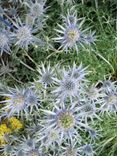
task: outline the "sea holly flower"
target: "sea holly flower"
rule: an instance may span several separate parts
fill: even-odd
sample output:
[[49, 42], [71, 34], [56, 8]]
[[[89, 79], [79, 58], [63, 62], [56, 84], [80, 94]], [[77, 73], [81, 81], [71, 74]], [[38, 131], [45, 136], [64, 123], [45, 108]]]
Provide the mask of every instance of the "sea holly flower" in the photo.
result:
[[37, 131], [35, 136], [39, 142], [40, 141], [41, 141], [41, 145], [44, 146], [46, 146], [48, 148], [56, 148], [56, 145], [60, 145], [61, 144], [60, 135], [60, 131], [55, 129], [48, 129], [45, 131], [42, 130], [42, 132], [40, 128], [40, 130], [40, 134], [39, 131]]
[[1, 102], [4, 103], [5, 103], [5, 105], [2, 109], [3, 113], [3, 115], [10, 117], [16, 114], [19, 116], [20, 115], [22, 116], [23, 114], [24, 112], [26, 116], [30, 111], [28, 109], [29, 106], [31, 110], [31, 113], [34, 106], [37, 108], [40, 104], [37, 99], [38, 99], [34, 93], [30, 90], [30, 91], [26, 89], [12, 88], [8, 88], [7, 93], [1, 93], [2, 96], [7, 97], [7, 99]]
[[78, 95], [79, 87], [77, 81], [71, 77], [69, 78], [66, 78], [66, 77], [61, 80], [57, 80], [56, 78], [56, 84], [59, 86], [57, 87], [56, 88], [52, 93], [56, 95], [55, 96], [59, 99], [61, 100], [59, 101], [65, 101], [68, 97], [72, 102], [73, 97], [77, 97], [79, 94]]
[[2, 63], [0, 67], [0, 76], [2, 76], [2, 74], [5, 78], [5, 75], [13, 72], [16, 72], [17, 69], [15, 67], [13, 70], [11, 65], [10, 67], [10, 63], [8, 61], [4, 62], [1, 58], [1, 63]]
[[23, 4], [29, 8], [29, 13], [27, 15], [27, 19], [28, 23], [30, 23], [32, 25], [37, 25], [35, 26], [39, 28], [37, 29], [42, 29], [45, 19], [46, 15], [45, 16], [45, 12], [47, 8], [45, 8], [45, 5], [46, 1], [42, 0], [41, 1], [37, 0], [34, 1], [32, 0], [28, 1], [24, 1]]
[[71, 145], [67, 145], [69, 146], [64, 148], [63, 146], [64, 150], [64, 153], [63, 151], [62, 156], [93, 156], [97, 153], [94, 151], [94, 145], [92, 144], [86, 144], [81, 146], [81, 144], [78, 148], [78, 144], [77, 146], [76, 142], [72, 143]]
[[85, 86], [87, 86], [87, 83], [88, 81], [85, 76], [90, 72], [86, 70], [87, 68], [88, 67], [83, 68], [81, 63], [78, 67], [74, 62], [73, 67], [69, 67], [68, 69], [62, 69], [59, 77], [54, 79], [55, 80], [55, 84], [56, 84], [55, 90], [52, 91], [53, 94], [59, 99], [61, 100], [59, 101], [64, 101], [69, 98], [72, 101], [76, 96], [76, 98], [80, 98], [80, 94], [84, 94]]
[[2, 93], [2, 97], [3, 96], [8, 98], [2, 102], [6, 104], [5, 105], [2, 109], [4, 110], [3, 112], [3, 114], [5, 110], [5, 115], [9, 117], [15, 115], [13, 114], [18, 113], [19, 116], [20, 111], [24, 110], [26, 107], [25, 98], [24, 96], [25, 90], [19, 90], [18, 88], [16, 89], [10, 89], [9, 87], [8, 92], [9, 93]]
[[105, 92], [104, 92], [102, 87], [98, 88], [97, 85], [99, 84], [93, 84], [89, 87], [88, 85], [88, 88], [86, 92], [87, 96], [87, 98], [88, 98], [93, 102], [97, 103], [98, 104], [102, 104], [103, 102], [103, 97], [105, 96]]
[[90, 30], [89, 34], [85, 35], [84, 36], [84, 43], [88, 44], [89, 45], [93, 44], [91, 43], [95, 44], [95, 42], [97, 39], [96, 34], [95, 36], [96, 32], [94, 31], [91, 32]]
[[39, 74], [39, 80], [36, 82], [42, 83], [45, 87], [46, 89], [47, 86], [51, 86], [54, 82], [55, 74], [55, 69], [50, 66], [50, 62], [47, 67], [42, 63], [41, 67], [38, 67], [37, 70]]
[[22, 154], [22, 156], [38, 156], [43, 156], [43, 153], [42, 152], [39, 144], [36, 140], [36, 139], [29, 136], [26, 138], [27, 137], [22, 137], [22, 139], [18, 140], [19, 142], [17, 147], [14, 152], [14, 154], [18, 155], [16, 156], [21, 156], [20, 154]]
[[76, 25], [78, 21], [77, 14], [77, 10], [76, 12], [75, 7], [73, 7], [69, 10], [68, 11], [66, 16], [61, 16], [63, 17], [63, 21], [64, 21], [66, 25], [71, 25], [72, 24]]
[[58, 33], [58, 37], [54, 38], [55, 41], [61, 44], [62, 45], [58, 48], [64, 50], [65, 50], [67, 53], [69, 48], [70, 49], [74, 47], [75, 47], [75, 49], [78, 53], [78, 48], [76, 43], [78, 42], [80, 42], [78, 43], [82, 45], [81, 32], [75, 25], [72, 25], [64, 27], [63, 26], [58, 24], [58, 25], [60, 29], [61, 30], [57, 29], [56, 30], [59, 34]]
[[[33, 156], [42, 156], [41, 149], [40, 151], [39, 146], [39, 145], [35, 143], [37, 142], [33, 142], [36, 140], [28, 140], [27, 145], [28, 145], [27, 148], [22, 149], [26, 155]], [[32, 144], [32, 145], [31, 146], [31, 144]]]
[[101, 132], [100, 130], [88, 129], [87, 130], [89, 134], [90, 139], [91, 137], [91, 141], [96, 141], [97, 138], [98, 140], [102, 137]]
[[73, 141], [73, 142], [65, 144], [65, 146], [62, 146], [62, 150], [61, 155], [64, 156], [93, 156], [97, 153], [94, 151], [94, 145], [92, 144], [88, 144], [82, 145], [80, 144], [78, 145], [76, 140]]
[[76, 140], [72, 140], [74, 141], [71, 143], [66, 143], [65, 146], [61, 146], [61, 155], [64, 156], [81, 156], [79, 152], [79, 145], [78, 145]]
[[86, 76], [87, 75], [89, 74], [89, 70], [88, 72], [87, 69], [88, 67], [83, 68], [82, 63], [78, 66], [75, 64], [75, 61], [73, 64], [73, 67], [70, 67], [69, 65], [68, 76], [71, 76], [79, 82], [87, 81]]
[[100, 120], [101, 120], [97, 113], [99, 112], [99, 110], [94, 102], [91, 101], [87, 99], [84, 99], [84, 100], [80, 106], [79, 106], [77, 110], [79, 110], [79, 113], [83, 114], [82, 115], [82, 120], [84, 120], [87, 125], [88, 123], [88, 122], [90, 119], [93, 123], [94, 122], [94, 118], [96, 118]]
[[[55, 84], [56, 86], [54, 90], [51, 92], [59, 99], [61, 100], [59, 101], [63, 101], [62, 102], [68, 99], [70, 99], [71, 103], [73, 99], [74, 98], [76, 97], [77, 99], [80, 95], [80, 94], [82, 91], [84, 84], [83, 82], [83, 84], [79, 81], [81, 81], [80, 79], [82, 75], [79, 75], [79, 78], [76, 78], [76, 74], [77, 74], [78, 74], [78, 70], [77, 73], [74, 73], [77, 71], [74, 72], [74, 69], [72, 72], [67, 70], [65, 70], [63, 69], [61, 73], [62, 73], [59, 77], [54, 79], [55, 80]], [[80, 72], [79, 74], [81, 74]]]
[[16, 5], [12, 6], [9, 6], [11, 7], [5, 10], [8, 15], [14, 17], [18, 17], [18, 6], [14, 6]]
[[105, 112], [109, 113], [108, 114], [112, 113], [116, 113], [117, 111], [117, 90], [109, 92], [105, 95], [103, 104], [100, 106], [100, 112], [103, 114]]
[[102, 89], [105, 94], [105, 96], [103, 98], [103, 102], [100, 106], [100, 110], [101, 114], [104, 114], [106, 112], [108, 114], [112, 113], [116, 113], [117, 111], [117, 88], [116, 81], [112, 82], [110, 79], [110, 77], [107, 81], [106, 79], [103, 81], [101, 81], [102, 85]]
[[34, 16], [32, 17], [37, 18], [43, 15], [44, 15], [46, 9], [45, 6], [46, 1], [44, 0], [39, 0], [41, 1], [37, 0], [34, 1], [32, 0], [28, 1], [24, 1], [23, 4], [27, 6], [30, 10], [30, 13]]
[[97, 99], [100, 98], [100, 90], [98, 88], [97, 89], [95, 85], [92, 85], [89, 89], [87, 94], [88, 94], [89, 99], [93, 101], [95, 100], [99, 100]]
[[38, 96], [39, 95], [37, 95], [35, 90], [31, 88], [27, 88], [29, 89], [26, 89], [25, 94], [25, 102], [27, 106], [30, 106], [30, 111], [28, 112], [33, 113], [34, 109], [36, 109], [36, 111], [39, 109], [40, 103], [41, 102]]
[[93, 148], [94, 148], [92, 144], [86, 144], [85, 146], [84, 144], [81, 148], [83, 155], [88, 156], [94, 156], [96, 154]]
[[106, 80], [105, 78], [102, 82], [101, 80], [102, 86], [102, 88], [104, 91], [105, 92], [108, 94], [109, 93], [112, 91], [115, 91], [117, 88], [117, 84], [116, 86], [117, 81], [112, 81], [110, 76], [109, 79]]
[[[41, 123], [43, 127], [42, 129], [42, 133], [43, 131], [47, 132], [48, 130], [51, 131], [55, 130], [59, 132], [59, 139], [61, 143], [63, 140], [64, 139], [68, 139], [72, 141], [72, 139], [77, 138], [81, 139], [79, 134], [78, 129], [85, 129], [90, 127], [86, 124], [82, 122], [81, 117], [81, 113], [79, 116], [77, 110], [77, 109], [75, 104], [71, 104], [73, 105], [67, 108], [64, 103], [61, 107], [60, 107], [55, 104], [55, 105], [52, 111], [48, 110], [42, 110], [45, 114], [45, 119], [43, 119]], [[39, 133], [41, 133], [40, 131]], [[38, 136], [38, 133], [37, 134]]]
[[83, 30], [82, 26], [83, 28], [84, 19], [77, 19], [77, 15], [75, 14], [70, 14], [69, 11], [67, 17], [65, 17], [63, 18], [64, 24], [62, 25], [58, 24], [58, 27], [61, 29], [55, 29], [57, 33], [58, 31], [58, 35], [55, 39], [54, 37], [55, 42], [61, 43], [60, 44], [59, 50], [60, 49], [65, 50], [67, 53], [69, 49], [74, 49], [78, 52], [79, 47], [84, 47], [84, 44], [95, 42], [93, 41], [94, 39], [93, 40], [94, 36], [94, 33], [91, 34], [91, 31], [90, 34], [87, 36], [85, 35], [87, 31], [87, 29], [85, 29]]
[[17, 22], [13, 22], [13, 25], [17, 28], [13, 31], [15, 32], [12, 32], [12, 36], [14, 39], [15, 45], [19, 45], [18, 46], [27, 50], [28, 50], [28, 46], [30, 45], [34, 45], [38, 43], [38, 44], [42, 45], [40, 44], [42, 43], [40, 39], [34, 36], [33, 33], [34, 33], [38, 30], [33, 28], [29, 25], [27, 24], [29, 23], [25, 23], [25, 24], [21, 22], [22, 21], [18, 18]]

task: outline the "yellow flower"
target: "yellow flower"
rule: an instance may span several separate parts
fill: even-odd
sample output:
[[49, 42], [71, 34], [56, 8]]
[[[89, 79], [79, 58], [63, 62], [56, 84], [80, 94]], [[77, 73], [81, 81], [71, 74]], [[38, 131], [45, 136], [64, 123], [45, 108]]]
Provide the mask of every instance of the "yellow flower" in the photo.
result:
[[20, 120], [16, 119], [15, 117], [11, 117], [9, 120], [9, 123], [12, 130], [18, 130], [24, 127], [23, 126], [23, 125]]
[[4, 136], [6, 135], [4, 134], [8, 134], [11, 133], [11, 129], [6, 126], [8, 125], [4, 124], [1, 124], [0, 127], [0, 146], [4, 146], [6, 143], [7, 145], [7, 143]]
[[1, 124], [0, 127], [0, 135], [3, 134], [7, 134], [11, 133], [11, 129], [6, 126], [8, 125], [4, 124]]

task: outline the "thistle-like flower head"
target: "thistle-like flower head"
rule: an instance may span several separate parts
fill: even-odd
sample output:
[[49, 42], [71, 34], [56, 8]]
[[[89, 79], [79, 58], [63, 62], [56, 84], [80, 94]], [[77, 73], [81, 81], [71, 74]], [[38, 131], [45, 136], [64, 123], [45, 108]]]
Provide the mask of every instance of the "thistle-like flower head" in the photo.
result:
[[98, 115], [97, 114], [99, 110], [98, 109], [95, 103], [90, 100], [86, 99], [82, 102], [81, 107], [80, 105], [78, 109], [79, 111], [82, 115], [82, 119], [86, 122], [84, 123], [88, 123], [89, 119], [93, 122], [94, 117], [95, 118], [100, 119]]
[[1, 95], [5, 97], [7, 97], [5, 98], [7, 99], [2, 102], [6, 104], [5, 105], [2, 109], [4, 110], [6, 115], [9, 117], [15, 115], [13, 114], [17, 114], [19, 117], [20, 112], [22, 115], [22, 112], [27, 113], [29, 112], [27, 108], [30, 107], [32, 112], [33, 106], [38, 107], [38, 98], [36, 96], [31, 90], [15, 88], [8, 88], [8, 92], [7, 90], [8, 93], [2, 93]]
[[97, 139], [101, 138], [103, 136], [100, 134], [100, 130], [89, 129], [87, 130], [91, 139], [91, 140], [95, 141]]
[[100, 96], [100, 90], [93, 85], [89, 88], [88, 93], [88, 97], [92, 100], [97, 100]]
[[30, 25], [34, 25], [36, 26], [38, 30], [43, 28], [44, 22], [45, 24], [46, 17], [45, 12], [47, 8], [45, 8], [45, 5], [46, 1], [44, 0], [40, 1], [38, 0], [34, 0], [36, 1], [30, 0], [32, 1], [24, 1], [24, 5], [26, 5], [29, 9], [29, 11], [26, 18], [27, 18], [27, 23]]
[[77, 14], [77, 10], [76, 12], [75, 7], [73, 7], [69, 10], [68, 11], [66, 16], [61, 16], [63, 17], [63, 21], [64, 21], [66, 25], [72, 25], [70, 24], [76, 25], [78, 21]]
[[117, 111], [117, 90], [109, 92], [105, 95], [103, 104], [100, 106], [100, 110], [103, 115], [104, 112], [111, 113], [116, 113]]
[[59, 33], [58, 36], [59, 37], [54, 38], [55, 41], [61, 44], [62, 45], [58, 48], [61, 49], [62, 49], [66, 51], [67, 52], [69, 51], [67, 50], [75, 47], [75, 50], [78, 51], [77, 42], [81, 43], [81, 32], [76, 25], [69, 25], [64, 27], [64, 26], [58, 24], [58, 25], [60, 29], [59, 31], [59, 29], [55, 30]]
[[88, 144], [84, 145], [80, 148], [82, 149], [82, 153], [86, 156], [92, 156], [96, 153], [95, 152], [93, 148], [93, 145], [91, 144]]
[[14, 115], [14, 114], [16, 111], [19, 115], [19, 112], [25, 108], [26, 107], [24, 93], [26, 91], [17, 89], [16, 90], [14, 89], [10, 89], [8, 94], [7, 94], [3, 94], [4, 97], [6, 95], [7, 99], [4, 101], [6, 104], [6, 106], [2, 108], [6, 110], [6, 113], [9, 113], [6, 115], [10, 116]]
[[94, 44], [96, 43], [94, 42], [98, 39], [97, 38], [95, 34], [96, 32], [95, 31], [91, 32], [90, 30], [89, 34], [85, 35], [84, 36], [84, 43], [85, 43], [89, 45], [93, 43]]
[[47, 1], [43, 0], [41, 1], [35, 0], [35, 2], [32, 0], [30, 1], [24, 2], [25, 5], [30, 9], [30, 13], [32, 14], [35, 19], [40, 17], [43, 16], [44, 13], [46, 9], [45, 6], [45, 2]]
[[102, 82], [101, 80], [103, 90], [105, 90], [103, 91], [107, 93], [107, 94], [111, 92], [112, 91], [114, 91], [114, 93], [117, 89], [117, 81], [114, 81], [110, 80], [111, 78], [110, 76], [109, 79], [106, 80], [106, 77]]
[[50, 62], [46, 68], [44, 64], [42, 64], [40, 68], [38, 67], [37, 71], [38, 71], [40, 75], [39, 76], [39, 82], [43, 84], [45, 87], [50, 86], [54, 83], [54, 76], [55, 78], [54, 68], [50, 67]]
[[76, 146], [77, 142], [77, 141], [74, 140], [72, 143], [67, 143], [64, 148], [63, 146], [62, 148], [61, 152], [62, 150], [61, 155], [64, 156], [80, 156], [79, 151], [78, 153], [79, 149], [77, 144]]
[[56, 79], [56, 82], [58, 86], [53, 92], [57, 97], [58, 98], [62, 101], [64, 101], [68, 98], [70, 98], [71, 102], [73, 97], [77, 97], [78, 96], [79, 86], [78, 82], [74, 79], [75, 78], [69, 77], [69, 78], [64, 76], [62, 80], [60, 80]]
[[31, 114], [34, 110], [35, 107], [37, 111], [38, 110], [40, 105], [40, 100], [36, 93], [34, 89], [30, 88], [28, 88], [27, 90], [26, 88], [25, 95], [25, 101], [26, 105], [30, 107], [30, 112]]
[[[55, 79], [55, 81], [56, 87], [54, 91], [52, 91], [57, 98], [61, 100], [59, 101], [64, 101], [68, 99], [70, 99], [71, 102], [74, 99], [72, 98], [79, 97], [81, 92], [82, 92], [83, 87], [84, 83], [83, 85], [81, 82], [83, 79], [83, 75], [85, 75], [84, 73], [82, 74], [83, 71], [80, 72], [79, 69], [80, 71], [80, 66], [77, 71], [77, 68], [73, 69], [68, 69], [70, 70], [63, 69], [62, 72], [61, 72], [59, 77]], [[79, 74], [79, 78], [78, 76]]]
[[18, 45], [22, 48], [28, 49], [29, 44], [30, 45], [33, 45], [37, 43], [40, 43], [40, 39], [36, 38], [33, 34], [36, 30], [34, 29], [26, 23], [25, 24], [20, 21], [22, 20], [18, 19], [17, 22], [15, 22], [13, 23], [16, 28], [14, 32], [12, 34], [12, 38], [13, 36], [15, 43], [16, 41], [16, 45]]
[[8, 74], [12, 72], [15, 72], [16, 70], [16, 68], [12, 69], [9, 62], [8, 61], [4, 62], [1, 58], [1, 63], [2, 63], [0, 67], [0, 76]]
[[104, 79], [104, 81], [101, 81], [102, 85], [102, 90], [104, 93], [103, 102], [101, 106], [100, 104], [100, 112], [103, 114], [105, 112], [109, 113], [108, 114], [112, 113], [116, 113], [117, 111], [117, 88], [116, 81], [111, 81], [110, 78], [111, 78], [110, 76], [108, 80]]
[[60, 135], [60, 131], [59, 131], [55, 129], [47, 129], [46, 131], [44, 130], [43, 132], [43, 129], [41, 133], [40, 131], [40, 135], [37, 131], [37, 136], [39, 137], [37, 137], [40, 142], [41, 140], [41, 145], [43, 146], [50, 147], [54, 148], [53, 147], [55, 148], [57, 144], [60, 145], [61, 144]]
[[89, 87], [88, 88], [86, 92], [87, 96], [87, 98], [88, 98], [93, 102], [98, 104], [102, 104], [103, 102], [103, 98], [105, 95], [105, 93], [102, 87], [100, 87], [100, 88], [96, 86], [99, 84], [93, 84]]
[[69, 130], [70, 129], [74, 126], [75, 122], [75, 119], [73, 115], [70, 111], [65, 111], [67, 110], [63, 111], [65, 110], [61, 111], [58, 115], [57, 123], [59, 128], [64, 130], [65, 131]]
[[82, 123], [81, 117], [82, 116], [78, 115], [77, 110], [75, 106], [75, 104], [72, 104], [68, 109], [63, 103], [63, 105], [59, 107], [56, 104], [54, 109], [53, 107], [53, 111], [45, 110], [42, 111], [45, 112], [46, 116], [45, 115], [45, 120], [44, 120], [41, 122], [45, 124], [45, 125], [43, 129], [41, 130], [47, 132], [48, 130], [51, 131], [55, 130], [59, 132], [59, 139], [61, 143], [63, 140], [64, 139], [68, 139], [72, 141], [73, 138], [78, 137], [79, 137], [79, 141], [80, 140], [80, 136], [77, 130], [78, 129], [86, 128], [86, 127], [88, 128], [87, 124]]
[[29, 138], [23, 137], [21, 138], [23, 139], [20, 139], [17, 147], [15, 151], [16, 155], [20, 156], [20, 154], [24, 155], [25, 156], [42, 156], [41, 150], [38, 143], [37, 143], [36, 139], [29, 136], [27, 137]]
[[67, 53], [69, 49], [75, 49], [78, 53], [78, 47], [84, 47], [84, 44], [95, 42], [93, 40], [94, 33], [92, 33], [90, 32], [89, 36], [86, 36], [85, 34], [86, 30], [83, 30], [82, 26], [84, 22], [84, 19], [77, 19], [76, 10], [73, 14], [73, 10], [72, 12], [70, 11], [74, 9], [72, 9], [67, 13], [69, 14], [65, 17], [63, 17], [63, 20], [64, 24], [62, 25], [58, 24], [58, 27], [61, 29], [56, 29], [56, 30], [58, 33], [58, 37], [54, 38], [55, 41], [59, 43], [60, 43], [60, 45], [59, 49], [65, 50]]
[[71, 76], [75, 79], [80, 82], [85, 81], [86, 81], [85, 76], [88, 75], [89, 72], [87, 70], [88, 67], [83, 68], [82, 63], [78, 66], [74, 63], [73, 62], [73, 67], [69, 67], [68, 76]]

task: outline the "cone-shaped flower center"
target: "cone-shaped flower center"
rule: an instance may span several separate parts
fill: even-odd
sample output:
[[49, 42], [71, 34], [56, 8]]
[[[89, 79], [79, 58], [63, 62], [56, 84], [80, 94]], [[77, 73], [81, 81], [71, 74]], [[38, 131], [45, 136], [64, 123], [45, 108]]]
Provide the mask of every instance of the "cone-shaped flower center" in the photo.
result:
[[58, 133], [57, 132], [53, 130], [52, 132], [51, 130], [50, 137], [52, 141], [53, 139], [53, 141], [57, 139], [58, 137]]
[[14, 97], [13, 102], [14, 106], [19, 106], [20, 107], [24, 106], [25, 102], [25, 99], [23, 95], [16, 95], [18, 96]]
[[67, 149], [67, 156], [76, 156], [76, 150], [74, 149], [71, 148]]
[[114, 105], [112, 104], [116, 104], [117, 102], [117, 96], [115, 95], [111, 95], [108, 99], [108, 103]]
[[31, 37], [31, 33], [30, 29], [26, 26], [21, 26], [23, 27], [20, 27], [17, 33], [17, 38], [20, 40], [25, 40], [30, 38]]
[[75, 85], [74, 81], [70, 80], [66, 80], [66, 82], [64, 84], [65, 90], [69, 91], [73, 91], [75, 87]]
[[39, 156], [39, 152], [35, 149], [31, 151], [30, 150], [29, 156]]
[[68, 39], [69, 41], [76, 42], [80, 36], [80, 35], [77, 29], [75, 28], [73, 29], [69, 29], [67, 33]]
[[83, 152], [84, 150], [84, 152], [87, 156], [92, 155], [93, 151], [93, 149], [91, 145], [85, 145], [84, 148]]
[[84, 105], [84, 111], [87, 113], [95, 112], [94, 111], [93, 105], [89, 104], [85, 104], [87, 105]]
[[65, 112], [63, 112], [59, 114], [58, 121], [59, 127], [65, 130], [67, 130], [73, 127], [75, 123], [75, 120], [73, 115], [71, 115], [73, 114], [67, 111]]
[[53, 80], [52, 79], [52, 74], [51, 74], [47, 72], [47, 73], [42, 76], [42, 80], [44, 83], [50, 85], [48, 84], [52, 84]]

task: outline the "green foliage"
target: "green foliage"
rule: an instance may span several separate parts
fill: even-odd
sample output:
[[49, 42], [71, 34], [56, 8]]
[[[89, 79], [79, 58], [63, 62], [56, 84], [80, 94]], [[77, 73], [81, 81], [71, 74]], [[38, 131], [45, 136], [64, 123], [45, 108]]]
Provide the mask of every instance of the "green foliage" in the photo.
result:
[[116, 115], [112, 115], [111, 117], [105, 115], [101, 118], [103, 119], [102, 121], [97, 123], [95, 126], [97, 127], [97, 126], [101, 128], [102, 132], [101, 130], [102, 137], [99, 141], [98, 143], [99, 145], [98, 153], [100, 153], [97, 155], [102, 156], [116, 156], [117, 154], [117, 117]]

